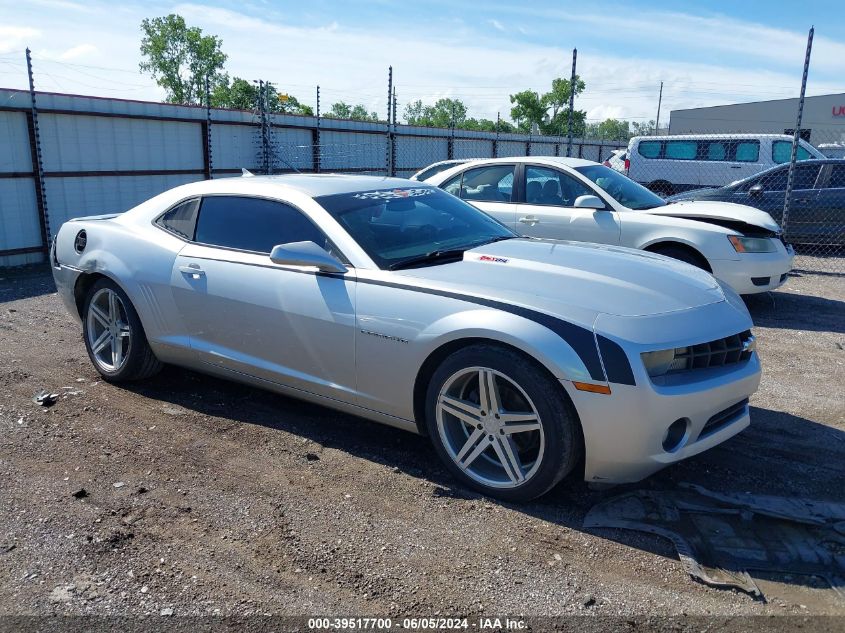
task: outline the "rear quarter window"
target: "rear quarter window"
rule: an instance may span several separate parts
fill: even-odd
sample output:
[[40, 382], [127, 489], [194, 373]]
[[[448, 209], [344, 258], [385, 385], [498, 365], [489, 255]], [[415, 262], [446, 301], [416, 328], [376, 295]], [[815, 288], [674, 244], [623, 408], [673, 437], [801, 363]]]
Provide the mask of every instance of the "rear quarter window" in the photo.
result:
[[198, 198], [183, 202], [167, 211], [156, 220], [156, 224], [168, 231], [186, 240], [193, 240], [196, 223], [197, 213], [200, 203], [200, 199]]

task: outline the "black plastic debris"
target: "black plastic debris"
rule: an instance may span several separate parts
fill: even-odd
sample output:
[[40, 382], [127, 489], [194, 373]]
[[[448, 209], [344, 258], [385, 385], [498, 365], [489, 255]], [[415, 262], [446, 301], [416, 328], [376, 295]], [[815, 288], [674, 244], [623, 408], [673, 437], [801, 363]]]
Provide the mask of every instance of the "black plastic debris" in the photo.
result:
[[86, 498], [90, 495], [89, 494], [86, 489], [82, 488], [72, 494], [73, 498], [80, 499]]
[[690, 575], [711, 586], [740, 589], [759, 599], [765, 599], [750, 573], [761, 572], [762, 577], [815, 577], [824, 581], [840, 600], [845, 600], [845, 504], [816, 501], [808, 499], [746, 494], [720, 494], [695, 485], [681, 484], [681, 489], [670, 491], [641, 490], [627, 493], [595, 505], [584, 519], [584, 528], [619, 528], [643, 531], [662, 536], [674, 542], [683, 566]]
[[41, 390], [33, 396], [32, 401], [37, 404], [44, 407], [49, 407], [55, 404], [58, 399], [59, 395], [58, 393], [51, 393], [45, 390]]
[[308, 452], [306, 455], [306, 460], [310, 462], [314, 462], [319, 460], [320, 458], [317, 454]]

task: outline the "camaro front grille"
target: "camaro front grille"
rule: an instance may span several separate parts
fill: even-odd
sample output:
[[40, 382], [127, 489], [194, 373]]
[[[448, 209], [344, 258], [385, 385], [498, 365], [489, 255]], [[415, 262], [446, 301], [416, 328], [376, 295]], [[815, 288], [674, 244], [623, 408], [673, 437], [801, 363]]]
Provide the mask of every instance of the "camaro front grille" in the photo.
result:
[[750, 358], [754, 348], [754, 338], [749, 329], [738, 334], [687, 347], [686, 351], [676, 356], [674, 364], [678, 371], [693, 369], [700, 369], [724, 366], [746, 361]]

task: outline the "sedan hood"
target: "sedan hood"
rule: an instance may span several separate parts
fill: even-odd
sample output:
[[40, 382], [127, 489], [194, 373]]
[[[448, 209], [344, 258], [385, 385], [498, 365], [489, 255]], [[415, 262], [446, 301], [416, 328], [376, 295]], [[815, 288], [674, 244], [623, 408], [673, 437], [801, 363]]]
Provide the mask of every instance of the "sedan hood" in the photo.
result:
[[665, 206], [636, 212], [705, 221], [709, 219], [725, 221], [738, 222], [776, 232], [780, 230], [777, 224], [768, 213], [749, 206], [734, 203], [717, 201], [699, 200], [695, 201], [679, 201]]
[[486, 245], [465, 252], [461, 262], [397, 271], [399, 275], [436, 282], [437, 286], [513, 302], [559, 314], [572, 310], [584, 315], [602, 313], [624, 316], [650, 315], [682, 310], [723, 301], [725, 296], [712, 275], [690, 265], [643, 251], [597, 244], [519, 238]]

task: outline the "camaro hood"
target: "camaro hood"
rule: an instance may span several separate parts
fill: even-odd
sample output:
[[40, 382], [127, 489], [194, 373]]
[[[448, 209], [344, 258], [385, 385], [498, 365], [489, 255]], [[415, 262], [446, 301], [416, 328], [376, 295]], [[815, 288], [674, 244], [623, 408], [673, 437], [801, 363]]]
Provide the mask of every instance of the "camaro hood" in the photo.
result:
[[665, 206], [636, 212], [705, 221], [709, 219], [740, 222], [775, 232], [779, 231], [779, 227], [769, 214], [749, 206], [734, 203], [718, 201], [692, 200], [688, 201], [679, 201]]
[[639, 250], [588, 243], [518, 238], [491, 244], [464, 252], [463, 261], [398, 271], [399, 275], [432, 281], [438, 286], [520, 304], [557, 313], [564, 313], [569, 309], [583, 313], [603, 313], [624, 316], [649, 315], [688, 309], [724, 300], [724, 294], [715, 279], [707, 273], [688, 264]]

